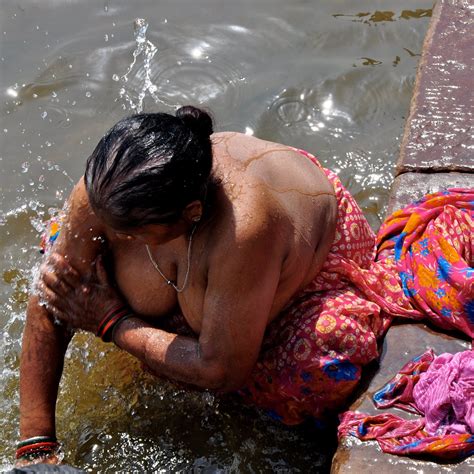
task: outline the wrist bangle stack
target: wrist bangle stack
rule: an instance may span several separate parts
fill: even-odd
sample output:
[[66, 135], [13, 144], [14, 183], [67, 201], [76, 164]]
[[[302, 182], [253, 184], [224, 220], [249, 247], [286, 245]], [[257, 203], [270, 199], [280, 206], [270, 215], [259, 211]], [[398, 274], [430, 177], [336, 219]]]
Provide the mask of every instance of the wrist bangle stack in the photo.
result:
[[117, 305], [108, 311], [100, 323], [97, 331], [96, 336], [101, 338], [105, 342], [109, 342], [113, 341], [113, 336], [114, 332], [118, 325], [127, 319], [133, 316], [133, 315], [127, 307], [121, 304]]
[[17, 444], [16, 459], [25, 458], [32, 459], [57, 452], [60, 446], [55, 437], [47, 436], [36, 436], [21, 441]]

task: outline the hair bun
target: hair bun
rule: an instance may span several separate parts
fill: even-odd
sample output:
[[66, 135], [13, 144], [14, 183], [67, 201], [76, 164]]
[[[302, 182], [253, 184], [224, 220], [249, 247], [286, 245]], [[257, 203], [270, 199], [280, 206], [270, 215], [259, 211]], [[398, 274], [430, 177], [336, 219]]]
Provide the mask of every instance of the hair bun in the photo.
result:
[[209, 138], [213, 131], [213, 124], [212, 117], [206, 112], [196, 107], [189, 105], [178, 108], [176, 112], [176, 117], [181, 119], [195, 134], [201, 137]]

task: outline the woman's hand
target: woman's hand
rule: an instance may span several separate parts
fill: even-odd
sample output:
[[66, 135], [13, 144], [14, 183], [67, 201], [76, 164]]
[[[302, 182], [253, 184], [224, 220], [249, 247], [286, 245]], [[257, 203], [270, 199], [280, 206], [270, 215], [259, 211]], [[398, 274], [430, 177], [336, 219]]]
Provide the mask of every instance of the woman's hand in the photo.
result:
[[52, 253], [41, 267], [41, 274], [39, 286], [39, 290], [42, 303], [53, 316], [71, 327], [96, 333], [99, 325], [105, 314], [114, 306], [123, 302], [119, 294], [110, 283], [100, 255], [93, 265], [91, 275], [85, 278], [62, 256], [56, 253]]

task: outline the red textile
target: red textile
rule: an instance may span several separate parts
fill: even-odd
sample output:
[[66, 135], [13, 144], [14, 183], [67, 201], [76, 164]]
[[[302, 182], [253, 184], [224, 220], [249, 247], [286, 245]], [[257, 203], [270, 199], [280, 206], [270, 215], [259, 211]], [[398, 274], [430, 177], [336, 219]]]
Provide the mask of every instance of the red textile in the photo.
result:
[[474, 338], [474, 240], [473, 236], [474, 222], [474, 189], [460, 189], [454, 188], [425, 196], [419, 200], [394, 213], [386, 219], [377, 236], [378, 250], [377, 260], [389, 271], [398, 274], [405, 296], [411, 303], [414, 311], [399, 315], [416, 319], [428, 319], [440, 328], [450, 330], [459, 330]]
[[[474, 334], [474, 241], [473, 237], [474, 221], [474, 190], [464, 189], [451, 189], [428, 195], [391, 215], [384, 223], [378, 235], [379, 252], [378, 259], [390, 273], [396, 271], [399, 275], [405, 296], [412, 303], [413, 313], [401, 315], [419, 319], [426, 318], [441, 328], [461, 330], [472, 338]], [[342, 415], [339, 430], [339, 436], [351, 434], [363, 440], [375, 439], [384, 451], [393, 454], [426, 454], [445, 459], [460, 458], [474, 454], [474, 435], [467, 420], [472, 420], [473, 382], [465, 369], [463, 381], [455, 380], [460, 384], [450, 391], [454, 373], [447, 373], [448, 367], [441, 367], [442, 378], [436, 381], [436, 386], [429, 384], [422, 374], [429, 370], [434, 358], [431, 350], [407, 364], [385, 387], [374, 395], [374, 401], [377, 407], [395, 406], [410, 411], [420, 413], [426, 410], [428, 422], [425, 427], [425, 418], [410, 422], [392, 414], [369, 416], [361, 413], [347, 412]], [[472, 360], [472, 351], [454, 355], [455, 362]], [[438, 363], [449, 364], [453, 356], [445, 356]], [[433, 427], [445, 428], [450, 426], [457, 429], [440, 429], [433, 432]], [[466, 433], [461, 433], [460, 426], [463, 422]], [[416, 387], [421, 376], [423, 387]], [[421, 393], [424, 388], [431, 393]], [[456, 370], [454, 364], [450, 372]], [[443, 406], [449, 402], [451, 407]]]

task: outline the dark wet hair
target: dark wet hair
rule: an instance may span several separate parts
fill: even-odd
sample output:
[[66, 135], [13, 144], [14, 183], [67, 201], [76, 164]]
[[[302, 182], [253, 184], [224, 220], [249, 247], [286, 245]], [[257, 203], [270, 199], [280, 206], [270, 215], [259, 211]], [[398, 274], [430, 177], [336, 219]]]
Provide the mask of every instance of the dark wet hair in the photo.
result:
[[209, 185], [214, 182], [211, 175], [212, 163], [212, 147], [210, 136], [213, 132], [212, 118], [208, 113], [193, 106], [184, 106], [177, 111], [175, 116], [164, 113], [145, 113], [132, 116], [121, 120], [104, 135], [87, 161], [85, 175], [85, 185], [92, 208], [104, 216], [116, 228], [131, 228], [148, 224], [161, 223], [165, 224], [177, 221], [187, 204], [195, 200], [204, 201]]

